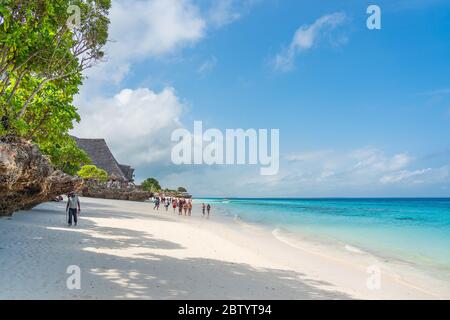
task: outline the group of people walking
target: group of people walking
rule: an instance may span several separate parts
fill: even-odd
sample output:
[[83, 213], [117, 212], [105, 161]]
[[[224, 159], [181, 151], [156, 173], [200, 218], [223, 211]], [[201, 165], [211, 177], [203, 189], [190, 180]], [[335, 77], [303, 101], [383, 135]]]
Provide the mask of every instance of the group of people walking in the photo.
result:
[[[153, 210], [158, 210], [162, 204], [166, 211], [168, 211], [170, 206], [172, 206], [174, 214], [178, 210], [178, 215], [191, 216], [192, 212], [193, 205], [191, 199], [179, 198], [165, 197], [154, 197], [154, 205]], [[78, 216], [81, 211], [81, 207], [80, 202], [78, 196], [74, 192], [70, 192], [67, 196], [68, 200], [66, 208], [67, 220], [69, 226], [72, 226], [72, 220], [76, 227], [78, 220]], [[211, 205], [209, 204], [202, 203], [201, 207], [202, 209], [202, 216], [209, 218], [211, 210]]]
[[[171, 205], [175, 214], [178, 208], [178, 215], [180, 215], [191, 216], [192, 212], [193, 205], [191, 199], [179, 198], [166, 197], [162, 196], [163, 197], [154, 197], [154, 205], [153, 210], [159, 210], [160, 206], [163, 206], [165, 209], [165, 211], [168, 211]], [[211, 205], [209, 204], [202, 203], [202, 214], [204, 218], [206, 214], [209, 219], [211, 209]]]

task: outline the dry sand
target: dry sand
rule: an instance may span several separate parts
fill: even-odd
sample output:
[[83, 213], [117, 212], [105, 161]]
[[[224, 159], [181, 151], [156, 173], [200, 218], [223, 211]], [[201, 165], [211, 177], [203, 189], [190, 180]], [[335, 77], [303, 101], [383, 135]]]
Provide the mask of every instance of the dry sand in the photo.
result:
[[[81, 198], [82, 210], [79, 226], [68, 228], [65, 223], [64, 203], [46, 203], [30, 211], [17, 212], [12, 218], [0, 218], [0, 299], [258, 299], [419, 299], [450, 298], [449, 285], [407, 269], [399, 269], [372, 256], [350, 250], [341, 250], [312, 243], [296, 243], [288, 242], [267, 230], [236, 222], [224, 223], [213, 216], [211, 220], [201, 219], [197, 205], [192, 217], [181, 217], [169, 210], [152, 211], [152, 204], [121, 201]], [[67, 268], [72, 265], [80, 266], [81, 273], [81, 290], [68, 290], [66, 283], [68, 277]], [[381, 288], [369, 290], [366, 282], [370, 276], [366, 269], [371, 265], [381, 269]]]

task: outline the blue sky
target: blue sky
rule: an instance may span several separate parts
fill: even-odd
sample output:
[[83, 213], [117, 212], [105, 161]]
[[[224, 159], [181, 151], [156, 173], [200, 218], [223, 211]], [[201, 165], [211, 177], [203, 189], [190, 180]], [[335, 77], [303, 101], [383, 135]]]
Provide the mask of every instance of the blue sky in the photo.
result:
[[[73, 132], [82, 137], [105, 137], [120, 161], [135, 165], [137, 180], [152, 176], [157, 177], [165, 187], [184, 185], [198, 196], [449, 196], [450, 188], [450, 3], [446, 1], [322, 1], [313, 4], [309, 1], [269, 0], [223, 0], [211, 1], [177, 0], [128, 1], [113, 1], [111, 39], [107, 49], [108, 61], [90, 71], [77, 101], [83, 119]], [[260, 177], [255, 166], [173, 166], [170, 161], [170, 133], [177, 127], [192, 128], [194, 120], [202, 120], [206, 128], [280, 128], [280, 173], [275, 177]], [[382, 30], [369, 30], [366, 26], [368, 4], [377, 4], [381, 9]], [[292, 41], [298, 29], [302, 42]], [[284, 59], [282, 64], [276, 64], [277, 56]]]

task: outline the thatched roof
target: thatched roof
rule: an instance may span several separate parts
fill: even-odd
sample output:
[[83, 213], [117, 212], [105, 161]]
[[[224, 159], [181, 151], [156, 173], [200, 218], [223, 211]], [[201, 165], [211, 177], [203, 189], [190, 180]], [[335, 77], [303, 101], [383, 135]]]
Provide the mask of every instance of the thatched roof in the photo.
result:
[[133, 167], [127, 165], [119, 164], [119, 166], [122, 171], [127, 179], [127, 180], [131, 181], [133, 180], [134, 168], [131, 168]]
[[113, 155], [109, 148], [104, 139], [88, 139], [73, 137], [75, 140], [79, 148], [84, 150], [88, 155], [94, 165], [106, 171], [109, 176], [114, 176], [119, 180], [128, 181], [132, 181], [134, 169], [130, 166], [124, 165], [119, 164]]

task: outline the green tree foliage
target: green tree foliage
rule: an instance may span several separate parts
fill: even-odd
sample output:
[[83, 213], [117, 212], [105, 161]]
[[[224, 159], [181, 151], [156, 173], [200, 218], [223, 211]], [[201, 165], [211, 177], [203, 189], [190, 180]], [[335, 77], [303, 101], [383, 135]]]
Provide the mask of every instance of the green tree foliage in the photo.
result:
[[153, 192], [158, 192], [162, 190], [162, 189], [158, 181], [159, 180], [157, 180], [153, 178], [149, 178], [144, 181], [143, 181], [141, 185], [143, 189], [143, 190]]
[[51, 161], [54, 166], [58, 169], [62, 171], [71, 175], [75, 175], [82, 165], [91, 163], [91, 161], [86, 153], [82, 150], [78, 148], [74, 139], [67, 135], [62, 135], [60, 139], [48, 141], [44, 141], [40, 144], [40, 148], [43, 153], [49, 155]]
[[[108, 39], [108, 13], [111, 4], [109, 0], [0, 0], [0, 135], [13, 134], [32, 140], [40, 146], [43, 151], [48, 154], [56, 166], [67, 168], [75, 164], [70, 162], [73, 155], [63, 157], [60, 153], [66, 151], [74, 151], [77, 147], [71, 143], [69, 147], [61, 147], [68, 138], [67, 133], [73, 126], [73, 121], [81, 121], [76, 108], [73, 104], [73, 98], [83, 80], [82, 72], [100, 61], [104, 55], [102, 50]], [[76, 157], [78, 163], [83, 157]]]
[[187, 192], [187, 189], [183, 187], [180, 187], [176, 190], [181, 193]]
[[104, 182], [108, 180], [108, 175], [106, 171], [97, 167], [94, 165], [84, 165], [77, 173], [78, 176], [86, 180], [95, 180], [102, 181]]

